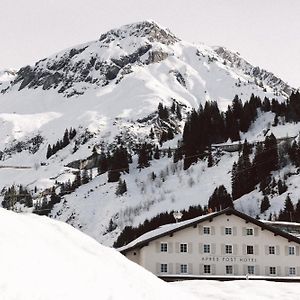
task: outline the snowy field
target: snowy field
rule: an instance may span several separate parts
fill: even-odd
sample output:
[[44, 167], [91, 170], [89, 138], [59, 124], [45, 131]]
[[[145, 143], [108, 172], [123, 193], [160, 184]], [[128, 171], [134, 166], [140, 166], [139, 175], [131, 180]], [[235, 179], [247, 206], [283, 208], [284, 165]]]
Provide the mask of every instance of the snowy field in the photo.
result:
[[229, 299], [260, 299], [281, 299], [300, 299], [300, 283], [273, 283], [261, 281], [236, 281], [223, 283], [214, 281], [192, 281], [172, 283], [163, 282], [154, 275], [127, 259], [115, 250], [105, 247], [86, 235], [66, 224], [51, 219], [30, 214], [17, 214], [0, 208], [0, 264], [1, 268], [0, 285], [0, 300], [7, 300], [100, 300], [127, 300], [186, 299], [210, 299], [214, 300]]
[[300, 299], [300, 283], [284, 283], [261, 281], [231, 281], [227, 282], [209, 281], [196, 281], [189, 281], [172, 283], [173, 286], [179, 286], [183, 290], [190, 293], [191, 297], [195, 296], [199, 299], [222, 300], [284, 300], [296, 300]]

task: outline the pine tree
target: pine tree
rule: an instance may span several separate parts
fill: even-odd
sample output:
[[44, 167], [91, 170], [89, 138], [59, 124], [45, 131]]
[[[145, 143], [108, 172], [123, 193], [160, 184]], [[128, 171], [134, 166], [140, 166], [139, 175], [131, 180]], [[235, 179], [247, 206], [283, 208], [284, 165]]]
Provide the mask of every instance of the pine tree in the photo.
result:
[[108, 160], [106, 155], [105, 152], [102, 151], [100, 154], [99, 161], [98, 159], [98, 164], [97, 171], [99, 175], [104, 173], [107, 172], [108, 168]]
[[214, 211], [218, 211], [224, 209], [228, 207], [234, 207], [233, 204], [232, 199], [230, 195], [227, 191], [225, 187], [222, 185], [215, 189], [212, 195], [209, 199], [208, 203], [208, 207], [212, 209]]
[[292, 202], [289, 196], [290, 195], [287, 195], [284, 205], [284, 209], [280, 211], [278, 220], [279, 219], [281, 221], [293, 221], [294, 217], [294, 207]]
[[155, 147], [154, 156], [153, 155], [154, 159], [159, 159], [160, 157], [160, 153], [158, 147], [158, 146]]
[[213, 166], [213, 160], [211, 148], [209, 148], [208, 155], [208, 164], [207, 165], [209, 168]]
[[46, 159], [47, 157], [47, 159], [51, 157], [53, 153], [52, 154], [52, 149], [50, 144], [49, 143], [47, 150]]
[[62, 148], [66, 147], [70, 142], [69, 137], [69, 133], [67, 128], [64, 133], [62, 144]]
[[89, 181], [89, 177], [87, 169], [83, 169], [81, 179], [81, 183], [83, 184], [87, 184]]
[[116, 191], [116, 195], [123, 195], [127, 190], [127, 186], [125, 180], [122, 181], [120, 178], [118, 184]]
[[280, 179], [279, 179], [277, 184], [278, 188], [278, 194], [280, 195], [287, 191], [287, 187], [285, 182], [281, 182], [283, 181]]
[[149, 137], [152, 139], [154, 139], [155, 135], [152, 127], [151, 126]]
[[149, 160], [149, 148], [147, 144], [145, 143], [143, 144], [142, 144], [138, 152], [138, 166], [140, 169], [143, 168], [148, 167], [150, 165]]
[[263, 213], [271, 206], [270, 203], [268, 196], [264, 196], [263, 200], [262, 200], [260, 208], [260, 212]]
[[182, 119], [181, 109], [179, 105], [180, 104], [177, 104], [176, 111], [176, 115], [179, 121], [183, 120]]
[[296, 222], [300, 222], [300, 201], [299, 199], [296, 205], [295, 212], [295, 220]]

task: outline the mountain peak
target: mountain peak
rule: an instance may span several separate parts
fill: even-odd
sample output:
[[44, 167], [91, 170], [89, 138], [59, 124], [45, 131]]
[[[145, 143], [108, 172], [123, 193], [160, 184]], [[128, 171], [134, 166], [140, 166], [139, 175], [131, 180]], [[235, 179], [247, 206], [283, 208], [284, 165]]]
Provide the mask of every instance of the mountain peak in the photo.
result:
[[127, 37], [147, 38], [151, 42], [159, 42], [163, 44], [169, 45], [181, 40], [172, 33], [167, 29], [161, 26], [153, 20], [146, 20], [144, 21], [138, 22], [125, 25], [119, 28], [111, 30], [106, 33], [101, 35], [99, 40], [104, 43], [110, 43], [112, 40], [119, 39], [121, 40]]

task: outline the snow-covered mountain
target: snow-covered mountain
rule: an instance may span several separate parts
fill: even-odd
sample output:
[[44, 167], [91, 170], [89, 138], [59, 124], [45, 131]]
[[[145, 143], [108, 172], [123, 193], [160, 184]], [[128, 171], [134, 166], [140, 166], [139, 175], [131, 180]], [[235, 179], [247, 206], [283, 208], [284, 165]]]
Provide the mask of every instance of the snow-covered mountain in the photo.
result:
[[[101, 35], [98, 40], [70, 48], [38, 62], [34, 65], [22, 68], [9, 80], [0, 84], [0, 188], [21, 184], [33, 193], [36, 201], [41, 201], [44, 196], [49, 197], [49, 189], [54, 186], [59, 190], [60, 184], [75, 179], [79, 166], [86, 165], [93, 151], [107, 150], [120, 142], [134, 150], [136, 145], [150, 139], [151, 129], [154, 135], [150, 142], [158, 144], [164, 128], [171, 128], [175, 135], [174, 139], [164, 143], [162, 149], [175, 148], [180, 138], [187, 113], [210, 100], [217, 101], [220, 108], [225, 110], [236, 94], [245, 102], [252, 94], [283, 102], [293, 89], [279, 79], [277, 84], [274, 76], [264, 71], [259, 71], [236, 55], [225, 55], [223, 51], [200, 44], [193, 44], [184, 41], [151, 20], [124, 26]], [[172, 209], [182, 209], [195, 204], [205, 205], [214, 188], [222, 182], [230, 191], [230, 175], [232, 164], [237, 158], [237, 154], [224, 154], [213, 168], [207, 168], [204, 160], [187, 170], [183, 170], [181, 161], [175, 164], [171, 158], [165, 157], [151, 162], [151, 166], [141, 170], [137, 169], [137, 156], [133, 154], [128, 174], [123, 174], [128, 192], [121, 197], [116, 195], [117, 183], [107, 183], [107, 174], [98, 175], [95, 168], [90, 171], [92, 180], [63, 197], [62, 201], [54, 206], [51, 216], [71, 224], [110, 246], [125, 225], [136, 225], [160, 212]], [[261, 115], [244, 136], [249, 140], [262, 140], [275, 115], [271, 113]], [[173, 116], [168, 123], [156, 117], [159, 103], [170, 108], [174, 103], [181, 108], [182, 120]], [[63, 138], [66, 129], [76, 129], [76, 134], [69, 143], [47, 159], [46, 155], [48, 145], [53, 145]], [[279, 138], [298, 133], [299, 124], [279, 125], [274, 130]], [[21, 203], [16, 209], [25, 210]], [[271, 208], [278, 210], [279, 204]], [[154, 171], [156, 178], [151, 177]]]

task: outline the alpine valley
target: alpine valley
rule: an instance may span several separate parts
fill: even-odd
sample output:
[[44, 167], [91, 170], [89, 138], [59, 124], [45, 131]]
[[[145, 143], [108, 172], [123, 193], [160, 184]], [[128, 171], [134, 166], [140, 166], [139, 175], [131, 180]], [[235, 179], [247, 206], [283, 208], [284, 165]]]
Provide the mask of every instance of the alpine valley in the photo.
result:
[[16, 71], [6, 70], [0, 71], [0, 200], [2, 207], [19, 212], [30, 212], [46, 215], [72, 225], [105, 245], [112, 246], [124, 228], [136, 227], [146, 221], [144, 228], [168, 222], [172, 210], [186, 210], [185, 217], [232, 205], [237, 209], [255, 217], [300, 221], [299, 180], [300, 151], [298, 137], [300, 126], [300, 96], [298, 91], [273, 74], [249, 63], [238, 54], [223, 47], [214, 47], [186, 42], [151, 20], [124, 26], [101, 35], [97, 40], [70, 48]]

